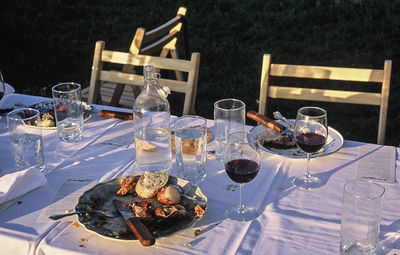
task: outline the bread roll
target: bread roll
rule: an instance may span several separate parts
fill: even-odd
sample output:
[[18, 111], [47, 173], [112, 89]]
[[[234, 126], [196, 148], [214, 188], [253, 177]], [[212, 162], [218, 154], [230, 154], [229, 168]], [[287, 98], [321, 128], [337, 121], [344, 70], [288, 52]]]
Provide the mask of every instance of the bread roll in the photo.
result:
[[162, 203], [165, 204], [176, 204], [180, 203], [181, 199], [181, 195], [177, 188], [176, 188], [172, 186], [167, 186], [167, 187], [160, 191], [157, 195], [157, 200]]
[[138, 138], [135, 138], [135, 143], [136, 147], [135, 147], [137, 151], [140, 151], [153, 152], [157, 151], [157, 147], [156, 146], [149, 143]]
[[146, 199], [154, 197], [166, 184], [167, 183], [169, 178], [169, 174], [166, 172], [161, 171], [159, 172], [149, 172], [147, 171], [143, 174], [142, 174], [140, 178], [135, 187], [135, 190], [139, 197], [142, 198]]
[[[199, 147], [199, 139], [184, 139], [183, 144], [183, 153], [188, 154], [194, 154]], [[174, 134], [171, 134], [171, 149], [172, 153], [175, 153], [175, 143]], [[206, 131], [207, 137], [207, 144], [208, 144], [212, 137], [212, 133], [210, 129], [208, 127]]]

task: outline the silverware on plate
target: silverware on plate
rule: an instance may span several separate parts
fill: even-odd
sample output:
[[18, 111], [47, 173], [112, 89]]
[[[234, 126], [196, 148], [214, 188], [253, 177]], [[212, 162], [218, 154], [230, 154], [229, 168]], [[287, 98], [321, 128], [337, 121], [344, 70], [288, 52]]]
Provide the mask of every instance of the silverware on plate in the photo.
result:
[[264, 115], [256, 112], [256, 111], [251, 110], [247, 112], [247, 117], [252, 119], [265, 126], [274, 130], [283, 136], [286, 136], [293, 140], [294, 135], [293, 131], [279, 123], [275, 121], [270, 119]]
[[106, 217], [111, 218], [120, 216], [120, 213], [117, 211], [110, 211], [92, 210], [83, 210], [79, 211], [76, 211], [68, 213], [55, 215], [50, 216], [49, 218], [55, 220], [61, 219], [61, 218], [72, 215], [77, 214], [93, 213], [100, 214]]
[[123, 217], [124, 218], [127, 225], [132, 232], [140, 242], [143, 246], [149, 246], [154, 245], [155, 241], [155, 239], [147, 227], [140, 221], [131, 210], [128, 205], [121, 201], [115, 198], [112, 202], [115, 207], [120, 213]]
[[275, 119], [280, 120], [286, 123], [287, 124], [289, 129], [293, 131], [294, 129], [294, 124], [287, 120], [279, 111], [275, 111], [274, 113], [273, 111], [273, 115]]

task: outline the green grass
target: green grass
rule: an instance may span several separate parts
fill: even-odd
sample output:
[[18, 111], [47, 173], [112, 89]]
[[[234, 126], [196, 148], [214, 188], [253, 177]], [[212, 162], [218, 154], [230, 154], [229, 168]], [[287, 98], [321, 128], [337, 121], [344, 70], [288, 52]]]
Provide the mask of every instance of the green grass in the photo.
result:
[[[12, 84], [21, 93], [50, 96], [50, 86], [63, 81], [76, 81], [87, 87], [89, 83], [94, 45], [97, 40], [105, 40], [107, 49], [127, 51], [136, 28], [142, 26], [150, 29], [173, 17], [180, 5], [188, 8], [187, 16], [189, 47], [191, 52], [197, 51], [202, 54], [196, 105], [197, 113], [208, 118], [213, 117], [213, 102], [221, 98], [232, 97], [244, 100], [248, 109], [258, 110], [257, 103], [263, 53], [271, 53], [275, 63], [282, 63], [382, 68], [384, 60], [390, 58], [393, 62], [387, 129], [386, 144], [399, 145], [400, 116], [397, 111], [400, 107], [399, 75], [400, 31], [400, 0], [312, 1], [308, 0], [258, 1], [209, 0], [197, 1], [69, 1], [65, 0], [39, 1], [26, 1], [10, 1], [2, 6], [0, 18], [3, 32], [0, 42], [0, 67], [8, 83]], [[328, 111], [329, 125], [340, 131], [346, 139], [370, 142], [375, 142], [378, 118], [378, 108], [369, 106], [366, 110], [358, 106], [322, 104]], [[294, 118], [298, 107], [314, 102], [289, 103], [275, 100], [270, 105], [270, 113], [277, 109], [290, 118]]]

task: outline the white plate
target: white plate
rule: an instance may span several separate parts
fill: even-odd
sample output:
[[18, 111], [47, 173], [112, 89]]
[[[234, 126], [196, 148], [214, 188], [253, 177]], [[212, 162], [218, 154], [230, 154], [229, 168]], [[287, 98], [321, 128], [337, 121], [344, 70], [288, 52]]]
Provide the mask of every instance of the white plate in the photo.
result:
[[[328, 137], [326, 143], [323, 147], [320, 152], [313, 154], [312, 153], [312, 157], [316, 157], [325, 156], [333, 153], [339, 150], [343, 146], [344, 140], [342, 136], [339, 132], [332, 128], [328, 126]], [[284, 149], [273, 149], [267, 148], [262, 145], [262, 141], [259, 141], [260, 149], [264, 151], [269, 153], [286, 157], [295, 158], [306, 158], [306, 154], [298, 148]], [[258, 125], [250, 130], [251, 133], [256, 134], [259, 138], [261, 133], [268, 132], [275, 132], [275, 131], [262, 125]], [[278, 122], [286, 127], [288, 125], [278, 120]], [[290, 122], [294, 123], [296, 121], [291, 118]]]

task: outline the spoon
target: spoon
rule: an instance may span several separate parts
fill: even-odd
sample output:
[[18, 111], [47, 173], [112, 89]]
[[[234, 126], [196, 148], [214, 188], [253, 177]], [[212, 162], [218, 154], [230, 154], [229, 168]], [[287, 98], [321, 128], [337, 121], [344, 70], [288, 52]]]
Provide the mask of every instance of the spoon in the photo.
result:
[[111, 218], [115, 217], [120, 216], [120, 213], [117, 211], [112, 211], [110, 212], [98, 210], [90, 210], [92, 211], [87, 210], [84, 210], [80, 211], [76, 211], [68, 213], [55, 215], [50, 216], [49, 218], [55, 220], [68, 216], [76, 214], [93, 213], [101, 214], [102, 215], [106, 217]]
[[283, 116], [282, 115], [279, 111], [277, 111], [273, 112], [273, 114], [274, 118], [282, 121], [286, 123], [287, 125], [288, 123], [288, 127], [290, 130], [294, 130], [294, 125], [290, 122]]

